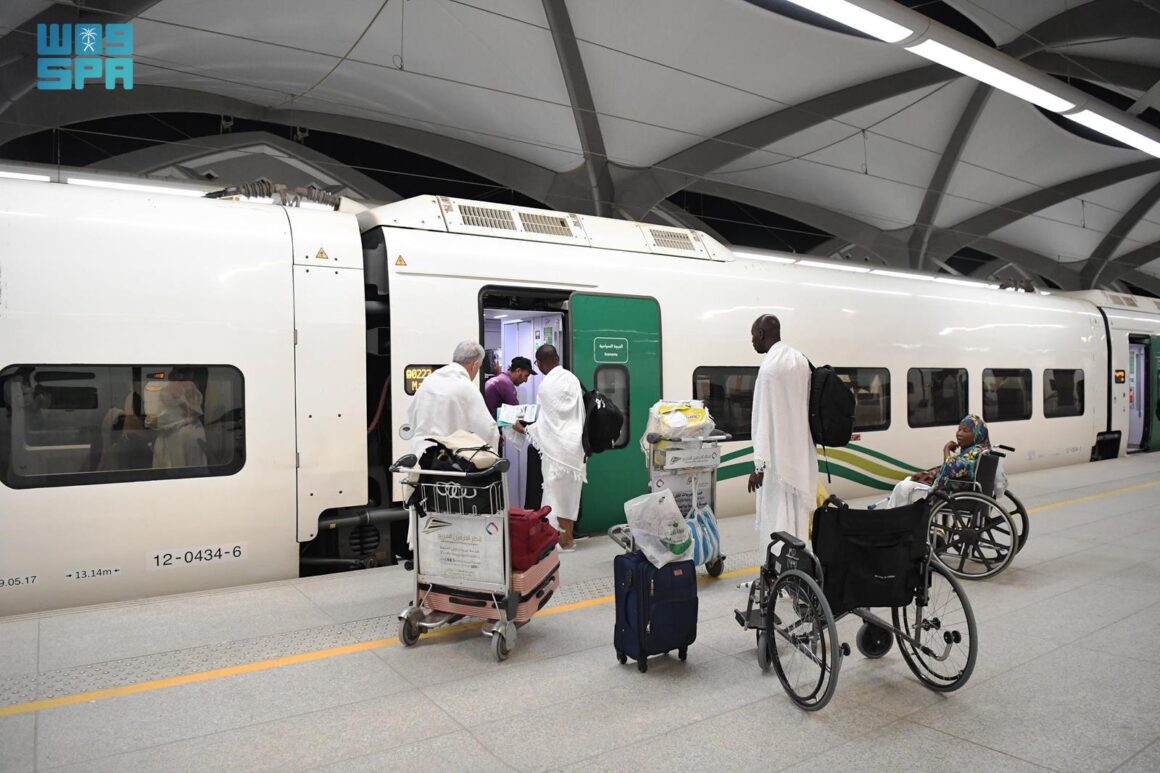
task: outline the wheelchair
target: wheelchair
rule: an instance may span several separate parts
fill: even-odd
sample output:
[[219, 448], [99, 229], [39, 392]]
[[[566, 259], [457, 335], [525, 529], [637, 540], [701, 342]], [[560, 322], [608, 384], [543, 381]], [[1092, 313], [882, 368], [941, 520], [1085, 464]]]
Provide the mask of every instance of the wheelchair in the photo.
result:
[[[756, 631], [758, 664], [763, 671], [773, 668], [787, 694], [802, 710], [820, 711], [833, 697], [843, 657], [850, 656], [850, 645], [838, 641], [836, 621], [850, 613], [864, 620], [854, 640], [861, 654], [872, 659], [884, 657], [896, 641], [905, 663], [926, 688], [945, 693], [962, 687], [972, 675], [977, 655], [977, 629], [972, 609], [957, 579], [933, 557], [927, 540], [931, 500], [944, 501], [939, 495], [899, 508], [855, 511], [833, 495], [814, 514], [812, 552], [797, 538], [783, 531], [772, 534], [758, 579], [751, 584], [747, 609], [734, 611], [739, 625]], [[871, 611], [872, 607], [890, 607], [890, 620]]]
[[967, 579], [981, 579], [997, 575], [1009, 566], [1018, 552], [1025, 545], [1029, 535], [1029, 521], [1027, 512], [1021, 501], [1009, 490], [997, 498], [996, 481], [1000, 461], [1013, 447], [999, 446], [982, 453], [977, 461], [975, 478], [958, 491], [949, 491], [931, 508], [930, 541], [935, 557], [956, 577]]

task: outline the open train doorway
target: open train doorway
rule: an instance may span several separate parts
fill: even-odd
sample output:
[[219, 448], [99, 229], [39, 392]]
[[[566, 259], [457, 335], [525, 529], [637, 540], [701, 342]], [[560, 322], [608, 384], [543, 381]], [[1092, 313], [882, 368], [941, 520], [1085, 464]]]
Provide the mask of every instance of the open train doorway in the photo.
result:
[[1128, 453], [1157, 449], [1160, 432], [1160, 397], [1157, 393], [1157, 383], [1160, 378], [1157, 365], [1160, 360], [1157, 344], [1160, 338], [1143, 335], [1130, 335], [1129, 342], [1128, 373], [1129, 413]]
[[[487, 354], [481, 374], [481, 387], [486, 388], [486, 382], [507, 371], [516, 357], [522, 357], [534, 362], [535, 351], [544, 344], [556, 345], [563, 363], [568, 363], [571, 355], [566, 344], [568, 292], [519, 288], [485, 288], [480, 295], [481, 339]], [[529, 447], [516, 448], [505, 444], [504, 455], [512, 462], [508, 474], [509, 498], [513, 507], [539, 506], [540, 488], [539, 467], [531, 457]], [[544, 377], [534, 371], [527, 381], [516, 387], [516, 398], [519, 405], [536, 403], [538, 388]]]

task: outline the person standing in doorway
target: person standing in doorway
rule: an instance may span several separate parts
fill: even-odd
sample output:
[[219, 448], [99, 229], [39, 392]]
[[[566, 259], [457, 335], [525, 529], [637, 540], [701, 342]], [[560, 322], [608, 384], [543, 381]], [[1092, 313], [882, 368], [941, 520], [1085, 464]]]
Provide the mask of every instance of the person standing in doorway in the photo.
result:
[[513, 428], [518, 432], [525, 433], [541, 456], [543, 480], [543, 504], [553, 508], [549, 517], [561, 534], [560, 552], [571, 552], [574, 548], [573, 528], [578, 517], [582, 485], [586, 480], [586, 468], [582, 437], [585, 417], [582, 388], [578, 379], [560, 365], [559, 353], [552, 344], [543, 344], [535, 353], [536, 368], [545, 376], [538, 389], [539, 414], [535, 423], [528, 425], [518, 422]]
[[817, 453], [809, 427], [810, 366], [804, 355], [781, 341], [780, 321], [774, 315], [763, 315], [754, 322], [751, 329], [752, 345], [757, 352], [764, 355], [756, 381], [751, 422], [755, 469], [748, 481], [749, 493], [757, 492], [756, 521], [759, 554], [764, 554], [772, 532], [786, 531], [805, 541], [808, 537], [810, 514], [814, 508], [817, 486]]
[[497, 411], [501, 405], [518, 405], [517, 388], [526, 382], [532, 373], [532, 363], [527, 357], [517, 356], [512, 359], [511, 364], [508, 370], [488, 380], [484, 388], [484, 397], [487, 407], [494, 419], [497, 415]]
[[412, 450], [419, 457], [431, 444], [430, 437], [448, 436], [461, 429], [474, 433], [494, 449], [498, 447], [499, 433], [475, 382], [484, 360], [484, 348], [475, 342], [468, 340], [459, 343], [455, 348], [451, 363], [436, 370], [424, 379], [416, 393], [408, 411], [408, 422], [413, 429]]

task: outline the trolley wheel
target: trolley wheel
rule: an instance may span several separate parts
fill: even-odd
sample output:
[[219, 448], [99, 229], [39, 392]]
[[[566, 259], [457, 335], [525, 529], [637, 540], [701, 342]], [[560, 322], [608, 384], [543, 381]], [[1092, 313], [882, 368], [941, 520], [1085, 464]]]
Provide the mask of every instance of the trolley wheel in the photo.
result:
[[815, 580], [800, 570], [794, 569], [782, 573], [775, 582], [766, 611], [766, 630], [770, 637], [769, 651], [773, 666], [785, 691], [804, 710], [815, 711], [824, 707], [834, 695], [841, 663], [836, 626], [830, 606]]
[[868, 622], [864, 622], [859, 629], [856, 636], [856, 645], [860, 653], [868, 659], [879, 659], [889, 652], [894, 643], [893, 631]]
[[643, 656], [637, 662], [638, 671], [641, 673], [646, 673], [648, 669], [648, 661], [647, 657]]
[[925, 592], [919, 592], [908, 606], [891, 610], [900, 652], [908, 666], [924, 686], [939, 692], [950, 692], [963, 686], [972, 674], [977, 655], [977, 630], [972, 608], [958, 581], [946, 567], [932, 560], [928, 566]]
[[757, 661], [760, 668], [763, 672], [767, 672], [771, 666], [768, 635], [765, 631], [760, 631], [757, 637]]
[[1018, 532], [1018, 541], [1016, 549], [1017, 553], [1022, 550], [1027, 541], [1029, 534], [1029, 517], [1027, 509], [1019, 499], [1009, 491], [1006, 491], [1004, 497], [1008, 502], [1003, 503], [1015, 521]]
[[411, 616], [406, 616], [402, 621], [399, 634], [400, 641], [407, 647], [414, 646], [418, 641], [420, 637], [420, 629], [417, 623], [413, 620]]
[[616, 654], [618, 662], [623, 666], [627, 661], [627, 656], [621, 652], [617, 652]]
[[948, 500], [938, 502], [931, 511], [929, 533], [934, 556], [955, 576], [967, 579], [982, 579], [999, 574], [1011, 563], [1017, 551], [1018, 539], [1016, 523], [1011, 514], [992, 498], [984, 494], [969, 491], [952, 494]]
[[678, 650], [678, 656], [681, 661], [687, 661], [687, 654], [688, 650], [687, 647], [683, 647]]
[[715, 578], [720, 576], [724, 569], [724, 557], [721, 556], [706, 563], [705, 568], [709, 576]]
[[491, 640], [492, 638], [493, 652], [498, 663], [507, 659], [510, 652], [507, 636], [498, 629], [492, 633]]

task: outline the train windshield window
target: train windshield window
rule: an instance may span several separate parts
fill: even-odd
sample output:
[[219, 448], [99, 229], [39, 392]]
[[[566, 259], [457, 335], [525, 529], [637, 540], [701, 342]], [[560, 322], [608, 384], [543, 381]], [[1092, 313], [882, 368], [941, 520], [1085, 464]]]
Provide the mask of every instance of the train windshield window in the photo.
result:
[[890, 425], [890, 380], [889, 371], [884, 368], [855, 368], [835, 367], [834, 369], [843, 382], [855, 393], [856, 405], [854, 432], [886, 430]]
[[968, 412], [968, 378], [966, 369], [950, 368], [910, 368], [907, 375], [907, 390], [908, 422], [910, 427], [957, 426]]
[[0, 481], [12, 489], [230, 475], [243, 468], [245, 457], [243, 376], [235, 367], [216, 365], [16, 365], [0, 370]]
[[720, 367], [702, 366], [695, 368], [693, 376], [693, 398], [703, 401], [715, 421], [717, 428], [731, 435], [734, 440], [751, 440], [751, 418], [753, 397], [758, 367]]
[[1044, 415], [1048, 418], [1079, 416], [1084, 415], [1084, 371], [1080, 369], [1046, 369], [1043, 374]]
[[982, 382], [983, 388], [983, 418], [987, 422], [1009, 421], [1030, 419], [1032, 415], [1032, 375], [1029, 369], [984, 369]]
[[624, 419], [620, 433], [612, 448], [622, 448], [627, 446], [629, 438], [630, 395], [629, 390], [629, 371], [624, 365], [600, 365], [595, 372], [595, 389], [609, 398], [622, 412]]

